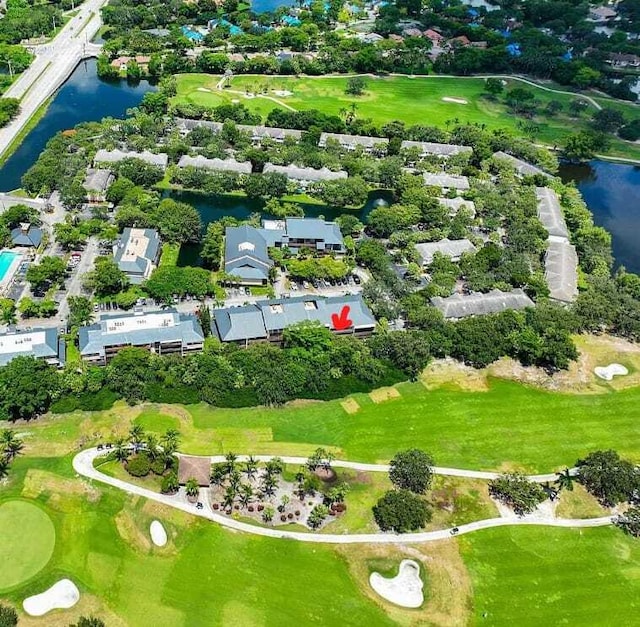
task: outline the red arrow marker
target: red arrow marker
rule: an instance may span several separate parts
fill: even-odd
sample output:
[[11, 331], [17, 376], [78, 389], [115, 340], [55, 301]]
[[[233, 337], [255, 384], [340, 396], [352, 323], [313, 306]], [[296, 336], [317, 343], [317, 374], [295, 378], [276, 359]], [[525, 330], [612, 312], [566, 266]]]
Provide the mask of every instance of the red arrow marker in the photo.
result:
[[334, 329], [338, 331], [347, 329], [353, 325], [352, 321], [349, 317], [350, 308], [348, 305], [344, 305], [339, 315], [335, 313], [331, 314], [331, 318], [333, 325]]

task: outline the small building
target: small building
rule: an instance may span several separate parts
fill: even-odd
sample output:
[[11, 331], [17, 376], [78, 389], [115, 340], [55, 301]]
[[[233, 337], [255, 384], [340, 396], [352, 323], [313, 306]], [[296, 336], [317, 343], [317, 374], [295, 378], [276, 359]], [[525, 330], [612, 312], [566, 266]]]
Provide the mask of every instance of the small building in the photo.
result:
[[136, 159], [165, 170], [168, 164], [168, 156], [165, 152], [156, 154], [146, 150], [141, 152], [129, 151], [124, 151], [117, 149], [111, 151], [103, 149], [97, 151], [93, 161], [94, 166], [101, 164], [117, 163], [126, 159]]
[[224, 266], [225, 274], [236, 278], [238, 282], [244, 285], [268, 285], [270, 271], [274, 264], [268, 255], [267, 239], [263, 235], [262, 230], [247, 225], [236, 227], [227, 227], [225, 231], [225, 243]]
[[422, 37], [423, 34], [421, 30], [417, 28], [413, 27], [407, 27], [402, 30], [402, 35], [406, 37]]
[[161, 243], [159, 235], [155, 229], [125, 228], [119, 239], [113, 246], [113, 252], [114, 258], [120, 270], [124, 272], [132, 284], [140, 284], [151, 275], [152, 271], [157, 267], [161, 251]]
[[406, 150], [417, 149], [421, 157], [434, 156], [445, 158], [456, 155], [463, 154], [472, 155], [473, 149], [469, 146], [465, 146], [453, 144], [447, 144], [431, 142], [413, 141], [406, 140], [401, 142], [401, 149]]
[[[376, 324], [375, 319], [360, 295], [347, 295], [331, 297], [325, 297], [309, 295], [282, 299], [272, 299], [259, 301], [252, 305], [213, 310], [214, 324], [218, 338], [224, 342], [233, 342], [242, 346], [246, 346], [257, 341], [267, 341], [278, 344], [283, 341], [283, 333], [286, 328], [305, 321], [316, 322], [337, 334], [346, 334], [364, 338], [372, 334]], [[336, 319], [346, 315], [348, 326], [336, 325]]]
[[476, 252], [476, 248], [469, 239], [451, 240], [445, 238], [440, 241], [419, 243], [414, 245], [422, 261], [422, 267], [428, 267], [432, 263], [436, 252], [450, 258], [454, 262], [459, 261], [463, 253], [467, 252], [472, 253]]
[[293, 164], [285, 166], [276, 165], [271, 163], [266, 163], [263, 169], [263, 173], [277, 173], [284, 174], [288, 179], [296, 181], [303, 185], [316, 182], [331, 180], [344, 179], [348, 177], [347, 172], [342, 170], [338, 171], [333, 171], [325, 167], [318, 169], [307, 167], [300, 167]]
[[470, 46], [471, 42], [465, 35], [461, 35], [448, 40], [447, 44], [453, 48], [460, 47], [466, 47]]
[[454, 198], [438, 198], [439, 203], [447, 208], [451, 217], [455, 216], [461, 209], [465, 209], [470, 213], [471, 217], [475, 217], [476, 213], [475, 209], [475, 205], [473, 201], [466, 200], [460, 197]]
[[13, 247], [29, 247], [38, 248], [43, 240], [43, 233], [42, 229], [29, 223], [22, 223], [17, 227], [11, 230], [11, 239]]
[[591, 7], [589, 10], [589, 19], [594, 22], [601, 23], [605, 23], [609, 21], [615, 20], [617, 17], [617, 11], [607, 6], [600, 6], [596, 7]]
[[44, 361], [51, 365], [59, 367], [64, 366], [66, 358], [66, 345], [64, 339], [58, 337], [57, 328], [38, 328], [27, 331], [17, 331], [11, 328], [0, 335], [0, 366], [4, 366], [18, 356], [31, 356]]
[[252, 166], [250, 162], [240, 162], [232, 158], [222, 159], [217, 158], [211, 159], [206, 158], [202, 155], [198, 155], [194, 157], [187, 155], [183, 155], [177, 164], [179, 168], [191, 167], [213, 171], [233, 172], [239, 174], [250, 174], [252, 171]]
[[550, 178], [550, 175], [540, 168], [528, 162], [502, 151], [498, 151], [493, 154], [494, 159], [495, 158], [506, 161], [514, 168], [519, 176], [529, 176], [542, 175]]
[[389, 142], [388, 138], [375, 137], [354, 135], [322, 132], [318, 144], [320, 148], [326, 148], [328, 142], [334, 142], [340, 145], [344, 150], [352, 151], [360, 147], [367, 153], [373, 153], [382, 154], [386, 152]]
[[442, 312], [445, 319], [456, 320], [477, 315], [484, 315], [502, 312], [506, 310], [517, 310], [535, 306], [533, 302], [521, 289], [515, 289], [507, 293], [496, 289], [487, 293], [455, 294], [446, 298], [436, 297], [431, 299], [432, 305]]
[[470, 187], [469, 182], [467, 177], [459, 175], [455, 175], [444, 173], [437, 173], [423, 172], [423, 178], [425, 185], [439, 187], [443, 189], [455, 189], [461, 191], [467, 191]]
[[444, 40], [444, 36], [439, 33], [433, 29], [428, 29], [423, 32], [424, 37], [428, 39], [432, 42], [434, 46], [438, 46]]
[[610, 53], [606, 62], [610, 64], [612, 67], [619, 68], [624, 68], [629, 67], [636, 68], [640, 67], [640, 57], [636, 55], [632, 54], [618, 53]]
[[554, 236], [568, 239], [569, 235], [560, 204], [559, 198], [553, 189], [545, 187], [535, 187], [535, 193], [538, 201], [537, 214], [539, 219], [550, 236]]
[[211, 460], [207, 457], [200, 457], [194, 456], [178, 455], [178, 481], [180, 485], [185, 485], [191, 479], [195, 479], [199, 487], [209, 487], [211, 474]]
[[100, 321], [91, 325], [80, 327], [79, 332], [79, 347], [81, 358], [86, 362], [98, 365], [105, 365], [122, 349], [128, 347], [140, 347], [158, 355], [180, 354], [184, 355], [202, 350], [204, 343], [204, 334], [197, 317], [191, 314], [183, 314], [171, 309], [161, 311], [147, 312], [137, 311], [129, 313], [101, 316]]
[[88, 168], [86, 174], [83, 186], [86, 192], [86, 198], [88, 202], [104, 202], [106, 199], [106, 192], [113, 182], [115, 178], [110, 169], [100, 169]]

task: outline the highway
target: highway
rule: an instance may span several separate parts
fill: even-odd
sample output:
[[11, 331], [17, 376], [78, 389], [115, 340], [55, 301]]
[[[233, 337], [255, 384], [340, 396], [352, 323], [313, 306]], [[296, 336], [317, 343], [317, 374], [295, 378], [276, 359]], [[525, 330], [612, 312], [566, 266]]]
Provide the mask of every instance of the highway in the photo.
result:
[[9, 124], [0, 130], [0, 156], [4, 153], [39, 108], [67, 79], [81, 60], [90, 56], [96, 56], [100, 46], [90, 43], [102, 24], [99, 9], [109, 0], [87, 0], [79, 9], [79, 13], [69, 21], [53, 40], [43, 45], [34, 47], [35, 58], [31, 65], [11, 86], [3, 96], [20, 99], [20, 112]]

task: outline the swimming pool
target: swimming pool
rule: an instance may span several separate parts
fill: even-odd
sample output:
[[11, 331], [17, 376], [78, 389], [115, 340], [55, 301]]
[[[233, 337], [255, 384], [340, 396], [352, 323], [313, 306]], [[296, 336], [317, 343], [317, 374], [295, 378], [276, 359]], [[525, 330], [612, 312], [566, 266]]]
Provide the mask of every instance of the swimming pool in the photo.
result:
[[9, 269], [17, 258], [21, 257], [21, 254], [6, 250], [2, 250], [0, 253], [0, 282], [4, 280], [7, 273]]

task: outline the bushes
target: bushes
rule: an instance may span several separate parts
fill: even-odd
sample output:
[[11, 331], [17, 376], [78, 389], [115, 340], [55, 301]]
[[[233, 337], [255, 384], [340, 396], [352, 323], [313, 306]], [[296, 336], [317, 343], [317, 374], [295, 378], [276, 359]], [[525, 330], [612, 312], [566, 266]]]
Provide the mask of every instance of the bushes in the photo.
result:
[[418, 494], [424, 494], [429, 488], [431, 484], [433, 475], [433, 459], [426, 453], [418, 449], [411, 449], [396, 454], [392, 460], [390, 466], [389, 476], [393, 484], [398, 488], [409, 490]]
[[627, 501], [633, 498], [640, 489], [640, 471], [632, 462], [620, 458], [617, 452], [610, 450], [593, 452], [583, 459], [577, 462], [579, 480], [591, 494], [593, 494], [604, 506], [614, 506], [621, 502]]
[[117, 400], [122, 397], [108, 387], [105, 387], [96, 392], [87, 391], [77, 395], [66, 395], [60, 398], [53, 403], [50, 409], [52, 413], [59, 414], [70, 412], [78, 410], [85, 411], [101, 411], [110, 409]]
[[125, 465], [127, 472], [134, 477], [143, 477], [148, 475], [151, 470], [151, 463], [147, 455], [143, 453], [136, 454], [128, 459]]
[[394, 531], [398, 533], [413, 531], [423, 528], [431, 519], [432, 512], [426, 501], [409, 491], [401, 489], [389, 491], [381, 498], [373, 508], [373, 512], [376, 522], [382, 531]]
[[512, 508], [516, 514], [521, 515], [527, 514], [534, 510], [537, 505], [546, 499], [546, 494], [540, 485], [530, 481], [521, 473], [508, 473], [490, 482], [489, 487], [489, 491], [491, 495]]

